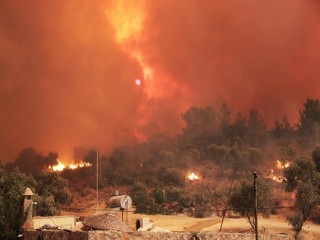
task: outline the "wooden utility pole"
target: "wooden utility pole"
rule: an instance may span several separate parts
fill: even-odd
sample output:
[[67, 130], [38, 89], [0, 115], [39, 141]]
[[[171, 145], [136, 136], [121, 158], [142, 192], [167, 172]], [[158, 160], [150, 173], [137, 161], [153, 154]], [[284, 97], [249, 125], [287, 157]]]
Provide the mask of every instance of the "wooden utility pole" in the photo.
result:
[[257, 173], [255, 172], [253, 172], [254, 180], [254, 209], [255, 225], [255, 230], [256, 240], [258, 240], [258, 223], [257, 206], [257, 183], [256, 181], [257, 177]]

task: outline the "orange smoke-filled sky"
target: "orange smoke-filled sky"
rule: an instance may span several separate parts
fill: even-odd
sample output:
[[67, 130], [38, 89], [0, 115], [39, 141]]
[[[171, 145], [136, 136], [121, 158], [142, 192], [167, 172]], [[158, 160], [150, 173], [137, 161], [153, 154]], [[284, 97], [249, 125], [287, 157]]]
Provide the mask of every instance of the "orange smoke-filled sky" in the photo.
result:
[[[69, 0], [65, 1], [41, 0], [28, 1], [12, 0], [0, 0], [0, 160], [6, 162], [14, 160], [22, 149], [30, 146], [42, 151], [57, 151], [65, 158], [69, 158], [70, 148], [80, 146], [96, 147], [106, 150], [124, 142], [124, 138], [130, 133], [137, 138], [145, 138], [138, 129], [151, 122], [155, 122], [160, 129], [178, 133], [181, 127], [180, 113], [192, 106], [204, 106], [211, 105], [218, 109], [222, 102], [226, 102], [235, 113], [240, 111], [245, 112], [255, 107], [269, 123], [287, 114], [292, 122], [298, 121], [298, 112], [306, 98], [319, 98], [320, 78], [320, 3], [315, 0], [284, 0], [280, 1], [234, 0], [185, 0], [181, 1], [167, 0], [156, 1], [138, 0], [105, 0], [89, 1]], [[136, 84], [137, 79], [141, 79], [141, 85]]]

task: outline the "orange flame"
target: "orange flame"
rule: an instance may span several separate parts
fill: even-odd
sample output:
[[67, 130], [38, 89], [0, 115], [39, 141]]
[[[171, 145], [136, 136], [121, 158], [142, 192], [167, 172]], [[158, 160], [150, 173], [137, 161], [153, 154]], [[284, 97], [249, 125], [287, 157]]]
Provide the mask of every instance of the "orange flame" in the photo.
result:
[[[275, 175], [273, 169], [271, 169], [271, 173], [267, 176], [267, 178], [272, 179], [272, 180], [280, 183], [284, 181], [285, 180], [287, 179], [281, 175]], [[278, 170], [282, 170], [290, 167], [291, 162], [289, 161], [285, 161], [284, 163], [280, 162], [282, 161], [276, 160], [277, 163], [276, 166]]]
[[121, 44], [135, 40], [140, 37], [145, 17], [144, 5], [145, 1], [144, 0], [134, 1], [134, 2], [122, 0], [117, 0], [112, 7], [111, 10], [106, 12], [106, 16], [108, 17], [111, 24], [115, 30], [115, 36], [117, 43]]
[[146, 17], [146, 12], [145, 8], [146, 0], [141, 0], [133, 1], [117, 0], [105, 13], [105, 14], [115, 31], [115, 39], [116, 43], [120, 45], [126, 53], [138, 62], [141, 68], [143, 73], [144, 87], [145, 92], [149, 98], [159, 97], [159, 89], [154, 86], [153, 75], [154, 77], [154, 70], [152, 66], [146, 61], [145, 56], [138, 43], [142, 41], [143, 37], [144, 24]]
[[271, 173], [267, 176], [267, 178], [272, 179], [274, 181], [281, 183], [285, 180], [286, 180], [286, 178], [280, 175], [276, 176], [277, 175], [274, 175], [273, 169], [271, 169]]
[[148, 27], [148, 21], [147, 0], [137, 0], [133, 1], [121, 0], [115, 0], [105, 11], [105, 15], [114, 30], [115, 42], [122, 47], [123, 51], [127, 54], [139, 64], [142, 71], [143, 77], [142, 81], [143, 83], [143, 88], [141, 91], [147, 99], [160, 99], [175, 95], [180, 92], [189, 91], [184, 86], [171, 80], [170, 74], [168, 74], [162, 70], [156, 67], [150, 59], [146, 50], [142, 47], [148, 38], [144, 37]]
[[289, 168], [291, 163], [292, 162], [287, 161], [283, 163], [281, 161], [277, 160], [277, 167], [278, 169], [282, 169]]
[[59, 161], [59, 159], [57, 159], [58, 164], [51, 166], [50, 164], [48, 167], [49, 170], [54, 172], [59, 171], [61, 172], [62, 171], [66, 169], [68, 169], [72, 170], [85, 167], [89, 167], [93, 165], [90, 163], [81, 161], [77, 163], [70, 163], [69, 165], [65, 165], [65, 164]]
[[50, 164], [48, 168], [50, 169], [48, 170], [55, 171], [63, 171], [65, 168], [66, 167], [65, 164], [64, 164], [57, 159], [58, 164], [51, 166]]
[[195, 173], [191, 171], [190, 170], [187, 174], [187, 179], [192, 181], [195, 180], [199, 180], [200, 178], [200, 176]]

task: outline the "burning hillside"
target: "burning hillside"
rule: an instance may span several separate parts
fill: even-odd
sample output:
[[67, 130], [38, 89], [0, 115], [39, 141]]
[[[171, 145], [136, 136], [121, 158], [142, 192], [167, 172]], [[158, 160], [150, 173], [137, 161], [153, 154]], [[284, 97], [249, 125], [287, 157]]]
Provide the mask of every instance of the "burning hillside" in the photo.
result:
[[90, 163], [81, 161], [76, 163], [72, 163], [68, 164], [69, 165], [63, 163], [57, 159], [57, 164], [55, 165], [49, 165], [48, 167], [49, 171], [56, 172], [62, 171], [66, 169], [73, 170], [80, 168], [86, 167], [90, 167], [93, 165]]

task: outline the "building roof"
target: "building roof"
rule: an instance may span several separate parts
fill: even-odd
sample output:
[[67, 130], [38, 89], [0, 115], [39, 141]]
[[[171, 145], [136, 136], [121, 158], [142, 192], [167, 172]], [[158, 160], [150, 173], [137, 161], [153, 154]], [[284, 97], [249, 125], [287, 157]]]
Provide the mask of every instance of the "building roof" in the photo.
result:
[[23, 196], [33, 196], [34, 195], [30, 188], [29, 187], [27, 188], [26, 189], [24, 193]]
[[104, 214], [89, 216], [91, 217], [86, 217], [83, 221], [84, 225], [93, 229], [100, 230], [108, 230], [125, 232], [129, 232], [133, 231], [130, 227], [120, 220], [118, 218], [115, 214], [108, 213], [104, 213]]

